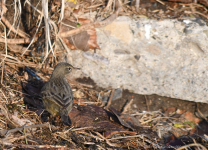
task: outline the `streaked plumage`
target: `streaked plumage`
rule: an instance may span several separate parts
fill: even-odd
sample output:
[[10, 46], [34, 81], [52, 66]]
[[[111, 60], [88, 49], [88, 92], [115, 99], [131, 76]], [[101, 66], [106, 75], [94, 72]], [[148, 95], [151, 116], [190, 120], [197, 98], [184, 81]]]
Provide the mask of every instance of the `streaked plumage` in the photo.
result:
[[69, 125], [71, 125], [71, 122], [69, 117], [68, 114], [72, 109], [73, 99], [73, 94], [70, 86], [65, 76], [65, 75], [69, 74], [72, 70], [78, 69], [79, 68], [75, 68], [71, 65], [67, 63], [61, 62], [63, 63], [59, 63], [55, 68], [49, 81], [45, 84], [41, 90], [41, 92], [43, 103], [47, 111], [53, 116], [55, 116], [60, 115], [64, 124]]

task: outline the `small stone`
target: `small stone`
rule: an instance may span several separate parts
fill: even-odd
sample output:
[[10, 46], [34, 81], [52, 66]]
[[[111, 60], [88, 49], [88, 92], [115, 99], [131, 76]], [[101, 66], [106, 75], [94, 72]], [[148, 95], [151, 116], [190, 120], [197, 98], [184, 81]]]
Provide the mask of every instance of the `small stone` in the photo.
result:
[[112, 101], [115, 100], [122, 98], [122, 91], [124, 91], [120, 88], [116, 89], [115, 88], [114, 94], [112, 98]]
[[190, 42], [189, 44], [189, 48], [197, 55], [203, 55], [204, 53], [204, 52], [200, 47], [198, 43], [194, 42]]
[[208, 39], [208, 30], [203, 30], [203, 32], [207, 37]]
[[[123, 90], [120, 88], [116, 89], [115, 89], [112, 99], [112, 101], [122, 98], [122, 94]], [[106, 105], [110, 97], [111, 93], [109, 94], [104, 94], [104, 96], [102, 98], [102, 102], [105, 106]]]
[[140, 55], [136, 55], [133, 57], [137, 60], [141, 59], [140, 58]]
[[146, 47], [146, 51], [150, 52], [151, 54], [158, 55], [161, 53], [161, 49], [156, 45], [152, 44], [150, 45], [148, 45], [147, 49]]
[[184, 28], [184, 33], [187, 35], [192, 33], [193, 31], [186, 28]]

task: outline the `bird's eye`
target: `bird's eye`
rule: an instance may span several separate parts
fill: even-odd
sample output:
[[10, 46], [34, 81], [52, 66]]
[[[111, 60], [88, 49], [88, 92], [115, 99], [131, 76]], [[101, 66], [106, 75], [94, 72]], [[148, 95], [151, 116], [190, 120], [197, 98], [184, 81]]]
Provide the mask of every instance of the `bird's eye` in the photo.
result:
[[71, 70], [71, 68], [68, 69]]

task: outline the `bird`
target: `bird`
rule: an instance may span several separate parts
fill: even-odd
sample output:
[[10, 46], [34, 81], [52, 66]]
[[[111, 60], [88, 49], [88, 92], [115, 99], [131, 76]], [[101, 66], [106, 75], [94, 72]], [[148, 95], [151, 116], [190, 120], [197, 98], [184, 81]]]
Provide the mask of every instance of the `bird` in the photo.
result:
[[62, 122], [66, 125], [70, 126], [71, 125], [71, 121], [68, 115], [71, 112], [73, 103], [73, 99], [74, 99], [72, 90], [66, 78], [66, 74], [67, 75], [73, 70], [79, 70], [79, 68], [76, 68], [74, 67], [70, 64], [65, 62], [61, 62], [56, 65], [49, 81], [42, 87], [41, 92], [41, 93], [43, 104], [48, 112], [54, 117], [57, 116], [61, 116]]

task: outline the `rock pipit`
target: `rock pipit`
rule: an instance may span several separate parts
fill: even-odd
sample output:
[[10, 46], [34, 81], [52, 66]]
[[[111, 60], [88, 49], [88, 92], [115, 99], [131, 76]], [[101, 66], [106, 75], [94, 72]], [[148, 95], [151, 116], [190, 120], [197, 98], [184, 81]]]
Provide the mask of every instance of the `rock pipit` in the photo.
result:
[[55, 116], [60, 115], [63, 122], [63, 123], [67, 125], [71, 125], [71, 122], [69, 117], [68, 114], [72, 109], [73, 99], [73, 94], [70, 86], [65, 76], [71, 72], [73, 70], [79, 69], [80, 68], [75, 68], [71, 65], [67, 63], [63, 62], [60, 62], [55, 68], [49, 81], [45, 84], [41, 90], [41, 92], [43, 103], [46, 109], [51, 115], [55, 117]]

